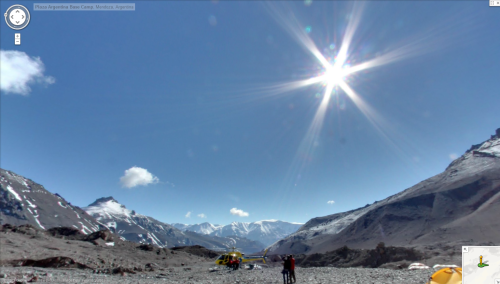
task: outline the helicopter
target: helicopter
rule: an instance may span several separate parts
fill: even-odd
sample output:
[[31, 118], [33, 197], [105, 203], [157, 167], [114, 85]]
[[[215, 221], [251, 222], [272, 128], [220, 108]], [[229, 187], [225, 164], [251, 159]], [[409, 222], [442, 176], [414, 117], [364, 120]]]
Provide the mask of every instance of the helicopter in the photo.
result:
[[239, 260], [239, 264], [241, 265], [242, 263], [261, 260], [265, 265], [267, 256], [266, 255], [268, 250], [266, 248], [264, 255], [262, 256], [250, 256], [246, 257], [242, 252], [236, 251], [236, 247], [232, 247], [232, 251], [223, 254], [219, 256], [215, 262], [217, 265], [230, 266], [231, 264], [231, 260]]

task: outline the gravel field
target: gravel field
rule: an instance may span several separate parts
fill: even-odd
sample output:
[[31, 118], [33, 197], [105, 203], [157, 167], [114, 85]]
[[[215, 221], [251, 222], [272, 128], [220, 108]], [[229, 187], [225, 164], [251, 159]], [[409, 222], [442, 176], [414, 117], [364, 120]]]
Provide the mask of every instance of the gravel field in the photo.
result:
[[[214, 283], [283, 283], [281, 268], [265, 268], [261, 270], [241, 270], [233, 271], [223, 270], [210, 272], [211, 263], [207, 262], [204, 266], [171, 268], [153, 272], [119, 275], [111, 275], [95, 274], [90, 270], [66, 269], [53, 269], [22, 267], [2, 267], [0, 274], [0, 283], [15, 283], [16, 279], [20, 283], [26, 283], [37, 275], [36, 283], [118, 283], [122, 284], [137, 283]], [[392, 283], [417, 284], [424, 284], [434, 270], [402, 270], [355, 268], [333, 268], [329, 267], [317, 268], [300, 268], [296, 268], [297, 283], [306, 283], [317, 284], [322, 283], [355, 284], [388, 284]]]

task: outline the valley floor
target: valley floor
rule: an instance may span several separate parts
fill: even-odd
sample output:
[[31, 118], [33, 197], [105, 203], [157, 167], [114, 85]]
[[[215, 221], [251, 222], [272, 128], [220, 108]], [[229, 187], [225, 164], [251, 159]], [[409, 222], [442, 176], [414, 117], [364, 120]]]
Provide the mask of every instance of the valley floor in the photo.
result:
[[[187, 284], [230, 283], [283, 283], [281, 269], [277, 267], [258, 270], [216, 271], [210, 272], [213, 262], [206, 262], [197, 266], [168, 268], [163, 271], [143, 272], [135, 274], [115, 275], [94, 274], [91, 270], [67, 269], [54, 269], [23, 267], [2, 267], [0, 273], [0, 283], [12, 283], [16, 280], [29, 281], [35, 275], [39, 276], [36, 283], [96, 283], [111, 284], [118, 283], [122, 284], [141, 283], [183, 283]], [[433, 270], [400, 270], [357, 268], [332, 268], [328, 267], [318, 268], [299, 268], [296, 271], [297, 283], [320, 284], [330, 283], [335, 284], [363, 284], [367, 283], [376, 284], [402, 284], [424, 284], [432, 274]]]

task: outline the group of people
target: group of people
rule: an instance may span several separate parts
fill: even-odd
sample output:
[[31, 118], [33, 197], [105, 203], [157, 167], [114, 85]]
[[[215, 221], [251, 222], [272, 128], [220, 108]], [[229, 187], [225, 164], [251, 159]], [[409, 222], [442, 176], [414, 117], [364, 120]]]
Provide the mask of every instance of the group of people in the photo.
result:
[[[295, 271], [295, 260], [292, 255], [289, 255], [282, 258], [283, 262], [283, 271], [282, 269], [283, 279], [285, 284], [289, 283], [295, 283], [296, 281], [295, 274], [294, 269]], [[293, 278], [293, 282], [292, 281]]]
[[234, 270], [238, 270], [236, 269], [240, 268], [241, 260], [241, 258], [238, 259], [235, 255], [233, 258], [232, 254], [230, 257], [229, 255], [229, 260], [227, 264], [228, 267]]

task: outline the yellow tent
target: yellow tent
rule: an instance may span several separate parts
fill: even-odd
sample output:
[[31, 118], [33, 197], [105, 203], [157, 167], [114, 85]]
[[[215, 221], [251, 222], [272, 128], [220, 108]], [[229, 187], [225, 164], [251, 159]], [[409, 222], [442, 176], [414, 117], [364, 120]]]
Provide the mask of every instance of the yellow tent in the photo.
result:
[[430, 280], [425, 284], [462, 284], [462, 268], [458, 267], [454, 268], [455, 267], [447, 267], [449, 268], [444, 268], [437, 271], [431, 276]]

